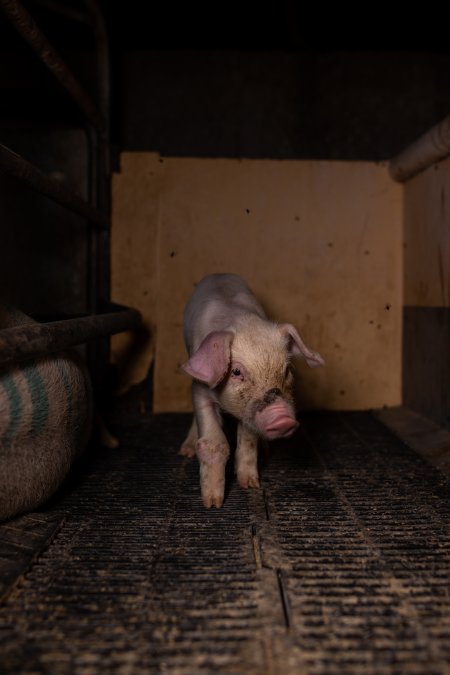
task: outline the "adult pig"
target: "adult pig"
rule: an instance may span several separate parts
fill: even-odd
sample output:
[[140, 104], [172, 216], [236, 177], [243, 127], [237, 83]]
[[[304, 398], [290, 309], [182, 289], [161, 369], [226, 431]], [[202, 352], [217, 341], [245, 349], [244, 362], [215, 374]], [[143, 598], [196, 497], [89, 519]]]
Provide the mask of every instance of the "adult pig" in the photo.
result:
[[184, 316], [184, 336], [190, 359], [181, 366], [194, 380], [193, 387], [194, 421], [180, 451], [184, 455], [198, 457], [200, 465], [200, 480], [203, 503], [208, 508], [212, 506], [220, 507], [223, 503], [226, 463], [229, 456], [229, 447], [221, 426], [220, 410], [231, 413], [238, 421], [235, 467], [239, 484], [243, 487], [259, 487], [257, 464], [257, 451], [258, 437], [272, 439], [290, 436], [298, 426], [294, 415], [292, 357], [301, 356], [312, 367], [324, 365], [322, 357], [307, 347], [297, 331], [291, 324], [276, 324], [268, 320], [261, 306], [243, 279], [233, 274], [214, 274], [206, 277], [197, 285], [185, 309]]
[[[58, 488], [67, 474], [71, 464], [86, 444], [90, 433], [92, 416], [92, 397], [89, 376], [81, 360], [74, 352], [49, 356], [7, 367], [0, 367], [0, 520], [34, 509], [48, 499]], [[32, 319], [15, 309], [2, 306], [0, 310], [0, 329], [33, 323]]]

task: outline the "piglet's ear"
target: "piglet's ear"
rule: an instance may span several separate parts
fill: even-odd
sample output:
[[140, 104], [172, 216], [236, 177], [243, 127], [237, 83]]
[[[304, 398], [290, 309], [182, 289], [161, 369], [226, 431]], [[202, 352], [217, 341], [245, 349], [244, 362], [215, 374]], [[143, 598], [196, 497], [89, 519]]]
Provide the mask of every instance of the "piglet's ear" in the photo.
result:
[[214, 388], [221, 382], [228, 372], [231, 356], [231, 345], [234, 335], [231, 331], [220, 331], [208, 334], [197, 350], [186, 363], [181, 366], [182, 369], [195, 379], [207, 384], [210, 388]]
[[324, 366], [325, 362], [319, 353], [311, 350], [306, 346], [296, 329], [290, 324], [281, 324], [279, 327], [280, 332], [288, 338], [288, 348], [293, 356], [299, 356], [305, 359], [310, 367]]

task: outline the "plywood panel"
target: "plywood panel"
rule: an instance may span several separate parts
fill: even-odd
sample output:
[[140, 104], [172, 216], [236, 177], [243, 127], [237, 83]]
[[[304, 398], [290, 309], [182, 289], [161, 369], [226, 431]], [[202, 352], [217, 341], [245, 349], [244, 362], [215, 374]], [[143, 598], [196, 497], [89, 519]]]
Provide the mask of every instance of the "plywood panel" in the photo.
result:
[[450, 307], [450, 158], [425, 171], [406, 183], [404, 196], [405, 202], [405, 305], [420, 307]]
[[418, 175], [406, 183], [404, 189], [404, 263], [405, 269], [404, 296], [405, 300], [403, 350], [403, 370], [404, 374], [403, 393], [404, 404], [444, 426], [449, 426], [450, 416], [450, 356], [449, 352], [450, 314], [450, 159], [446, 159]]
[[[143, 284], [152, 289], [156, 322], [155, 411], [186, 411], [190, 409], [190, 380], [178, 367], [186, 358], [182, 337], [182, 311], [195, 282], [210, 272], [234, 272], [243, 275], [266, 307], [271, 319], [295, 323], [309, 346], [320, 351], [327, 362], [327, 368], [313, 371], [299, 364], [301, 405], [335, 409], [365, 408], [400, 404], [402, 275], [401, 250], [402, 188], [389, 179], [385, 166], [368, 163], [249, 160], [164, 159], [148, 156], [152, 188], [137, 187], [146, 166], [144, 155], [125, 154], [119, 188], [134, 189], [158, 223], [157, 230], [143, 228], [135, 202], [128, 207], [136, 210], [133, 222], [140, 224], [137, 231], [129, 220], [128, 231], [133, 233], [125, 259], [113, 272], [124, 301], [136, 305], [136, 288]], [[127, 269], [135, 253], [142, 262], [130, 281]], [[157, 214], [147, 202], [154, 198], [158, 204]], [[126, 213], [120, 229], [123, 242], [126, 218]], [[145, 283], [139, 274], [149, 274]]]
[[112, 218], [111, 263], [111, 292], [113, 301], [140, 309], [142, 314], [145, 330], [138, 335], [120, 334], [112, 337], [112, 361], [118, 365], [120, 377], [120, 390], [125, 391], [133, 384], [144, 381], [154, 356], [155, 344], [157, 282], [156, 247], [158, 224], [160, 187], [159, 156], [151, 153], [126, 153], [121, 156], [121, 172], [113, 175], [112, 192], [113, 211]]

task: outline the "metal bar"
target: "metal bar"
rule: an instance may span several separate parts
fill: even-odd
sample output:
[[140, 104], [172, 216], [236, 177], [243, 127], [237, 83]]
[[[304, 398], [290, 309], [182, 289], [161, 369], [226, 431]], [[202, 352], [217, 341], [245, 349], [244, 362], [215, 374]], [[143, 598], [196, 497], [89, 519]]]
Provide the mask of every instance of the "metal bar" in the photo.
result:
[[141, 316], [138, 310], [127, 308], [116, 312], [46, 323], [32, 323], [12, 328], [0, 330], [0, 365], [3, 366], [65, 350], [69, 347], [97, 338], [129, 330], [141, 325]]
[[19, 0], [0, 0], [0, 5], [14, 26], [51, 72], [76, 103], [86, 117], [99, 131], [104, 132], [105, 128], [105, 119], [62, 59], [25, 9]]
[[[95, 37], [96, 52], [98, 103], [105, 120], [105, 132], [101, 136], [92, 125], [88, 130], [91, 160], [90, 167], [90, 200], [103, 212], [110, 216], [111, 206], [111, 168], [109, 139], [110, 123], [110, 63], [108, 37], [103, 15], [96, 0], [84, 0], [90, 24]], [[89, 286], [90, 312], [95, 313], [109, 301], [110, 295], [110, 228], [90, 230], [89, 235], [90, 265], [88, 273], [90, 282]], [[110, 360], [110, 340], [104, 339], [90, 344], [87, 351], [88, 359], [93, 377], [99, 384], [107, 381], [107, 365]]]
[[109, 218], [62, 184], [51, 178], [32, 164], [5, 146], [0, 144], [0, 170], [16, 178], [65, 207], [85, 218], [102, 228], [109, 228]]
[[70, 20], [80, 23], [86, 24], [88, 20], [86, 13], [79, 11], [74, 8], [69, 7], [63, 4], [57, 0], [35, 0], [35, 3], [45, 8], [46, 10], [54, 12], [61, 15]]
[[281, 602], [283, 610], [283, 614], [285, 623], [287, 629], [289, 629], [291, 625], [291, 615], [290, 604], [284, 574], [282, 569], [276, 569], [276, 573], [277, 577], [280, 595]]
[[[109, 139], [110, 99], [110, 64], [108, 38], [105, 22], [97, 0], [84, 0], [92, 30], [95, 36], [96, 49], [98, 99], [101, 111], [105, 120], [105, 134], [103, 138], [92, 128], [89, 137], [91, 145], [91, 170], [93, 194], [91, 200], [103, 212], [110, 214], [111, 202], [111, 171]], [[105, 229], [91, 233], [95, 239], [92, 243], [92, 250], [93, 276], [96, 295], [96, 302], [102, 306], [109, 301], [110, 291], [110, 231]]]
[[391, 160], [389, 166], [389, 171], [392, 178], [397, 181], [403, 182], [413, 177], [422, 171], [448, 156], [450, 153], [450, 116], [449, 116], [433, 127]]
[[[87, 10], [87, 16], [95, 37], [97, 49], [97, 77], [100, 109], [105, 121], [105, 137], [109, 139], [109, 129], [111, 80], [110, 69], [110, 61], [108, 36], [104, 17], [99, 7], [97, 0], [84, 0]], [[109, 163], [107, 168], [109, 173]]]

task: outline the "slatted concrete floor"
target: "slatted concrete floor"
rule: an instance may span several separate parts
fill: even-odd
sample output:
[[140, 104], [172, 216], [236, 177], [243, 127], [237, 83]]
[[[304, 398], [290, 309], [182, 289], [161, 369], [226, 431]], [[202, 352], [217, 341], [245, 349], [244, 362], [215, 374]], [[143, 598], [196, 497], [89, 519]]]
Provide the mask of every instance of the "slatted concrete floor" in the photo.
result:
[[304, 417], [302, 431], [291, 440], [272, 443], [269, 453], [262, 453], [263, 489], [249, 492], [239, 489], [230, 472], [225, 506], [220, 510], [204, 510], [200, 502], [196, 462], [177, 456], [176, 451], [190, 420], [185, 416], [161, 416], [139, 419], [127, 415], [119, 426], [123, 446], [117, 450], [101, 450], [86, 458], [66, 491], [43, 510], [0, 526], [0, 569], [3, 573], [4, 601], [0, 609], [0, 672], [33, 674], [164, 673], [185, 675], [216, 673], [282, 674], [420, 673], [427, 675], [450, 673], [450, 481], [398, 441], [368, 413], [347, 414], [312, 414]]

